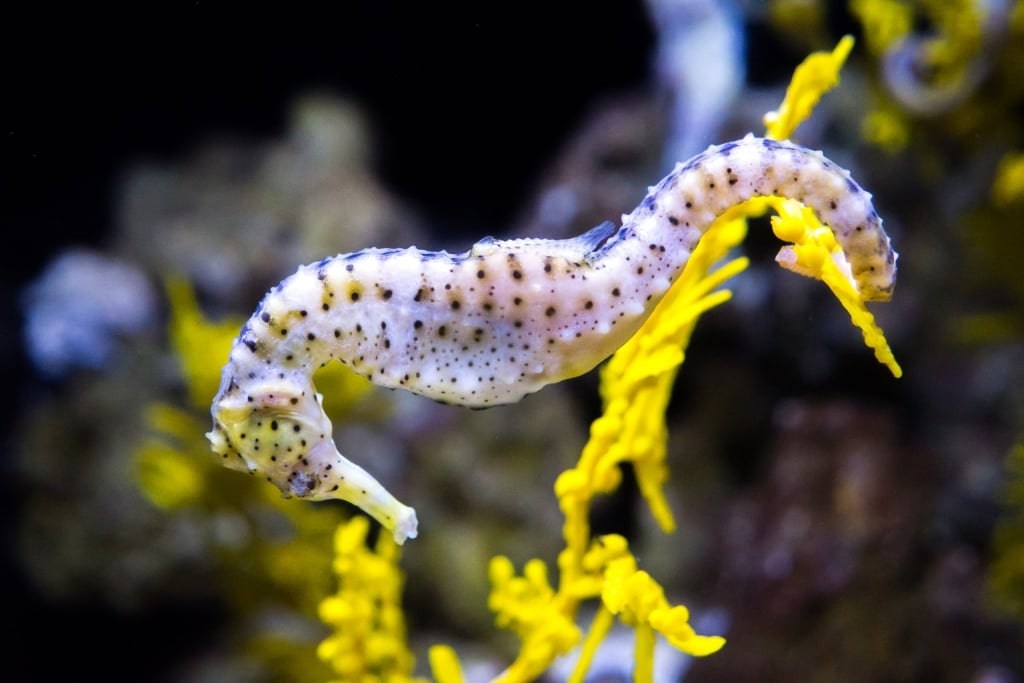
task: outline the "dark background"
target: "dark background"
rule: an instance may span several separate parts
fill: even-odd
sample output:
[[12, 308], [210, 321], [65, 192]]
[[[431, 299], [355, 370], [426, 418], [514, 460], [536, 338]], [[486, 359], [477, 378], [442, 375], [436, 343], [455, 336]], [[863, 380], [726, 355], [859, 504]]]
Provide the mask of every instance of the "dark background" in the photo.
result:
[[[477, 3], [443, 7], [438, 3], [334, 3], [322, 6], [277, 4], [262, 8], [213, 2], [162, 2], [129, 9], [4, 8], [0, 41], [0, 175], [0, 219], [7, 252], [0, 278], [1, 371], [10, 383], [3, 397], [4, 432], [0, 508], [4, 549], [11, 549], [20, 493], [11, 448], [19, 415], [46, 386], [31, 371], [21, 349], [18, 293], [64, 246], [104, 246], [112, 230], [117, 180], [134, 161], [176, 161], [213, 136], [266, 139], [282, 135], [290, 101], [313, 88], [346, 95], [361, 105], [375, 135], [373, 147], [383, 183], [428, 214], [433, 225], [501, 226], [517, 208], [506, 199], [522, 194], [596, 97], [646, 84], [652, 38], [641, 2], [607, 2], [597, 11], [581, 2], [534, 9], [523, 3]], [[140, 616], [121, 615], [102, 604], [52, 604], [36, 593], [7, 552], [0, 576], [4, 622], [4, 671], [16, 680], [51, 680], [91, 673], [108, 680], [159, 680], [160, 664], [197, 650], [216, 628], [218, 614], [199, 605], [168, 605]]]
[[[376, 161], [383, 183], [427, 214], [432, 224], [498, 232], [517, 209], [507, 198], [521, 196], [590, 106], [605, 95], [648, 86], [653, 37], [640, 1], [595, 3], [476, 3], [442, 7], [440, 3], [337, 3], [324, 7], [278, 3], [263, 8], [214, 2], [150, 3], [131, 9], [5, 8], [0, 39], [0, 199], [0, 219], [7, 252], [0, 274], [0, 360], [9, 388], [3, 395], [2, 540], [9, 549], [20, 497], [10, 446], [18, 416], [42, 388], [21, 354], [17, 294], [62, 247], [78, 244], [102, 247], [113, 227], [113, 205], [118, 178], [135, 160], [176, 160], [217, 134], [264, 140], [281, 134], [290, 101], [313, 88], [348, 95], [362, 106], [373, 127]], [[159, 671], [159, 663], [190, 651], [216, 624], [216, 616], [192, 605], [168, 605], [141, 618], [121, 616], [98, 604], [49, 605], [8, 560], [0, 575], [6, 631], [3, 670], [18, 680], [47, 680], [90, 672], [112, 681]], [[783, 49], [755, 27], [750, 27], [748, 50], [750, 80], [782, 81], [803, 55]]]

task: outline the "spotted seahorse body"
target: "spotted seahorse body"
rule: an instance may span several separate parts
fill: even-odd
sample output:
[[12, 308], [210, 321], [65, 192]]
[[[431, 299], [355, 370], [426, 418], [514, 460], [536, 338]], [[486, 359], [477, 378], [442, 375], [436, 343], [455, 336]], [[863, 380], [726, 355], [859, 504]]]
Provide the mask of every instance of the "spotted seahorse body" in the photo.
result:
[[895, 281], [895, 256], [868, 194], [842, 169], [818, 153], [793, 144], [750, 137], [711, 148], [674, 169], [617, 228], [609, 222], [571, 240], [482, 240], [463, 254], [405, 249], [368, 249], [304, 266], [269, 292], [239, 334], [213, 405], [212, 445], [229, 466], [262, 474], [286, 494], [312, 499], [341, 498], [359, 505], [391, 530], [399, 541], [416, 534], [416, 516], [361, 468], [344, 458], [334, 446], [331, 426], [310, 377], [318, 367], [335, 359], [380, 385], [401, 388], [451, 404], [482, 407], [514, 402], [544, 386], [588, 371], [613, 352], [637, 330], [680, 273], [694, 247], [717, 216], [738, 203], [760, 195], [786, 196], [810, 206], [833, 231], [847, 258], [852, 278], [865, 300], [888, 300]]

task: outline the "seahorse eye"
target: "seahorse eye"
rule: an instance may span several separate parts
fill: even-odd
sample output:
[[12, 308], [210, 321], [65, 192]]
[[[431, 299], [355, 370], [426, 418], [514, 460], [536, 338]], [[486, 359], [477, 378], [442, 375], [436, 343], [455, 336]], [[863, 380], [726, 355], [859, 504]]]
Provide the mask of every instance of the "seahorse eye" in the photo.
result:
[[314, 474], [307, 472], [297, 472], [293, 474], [290, 486], [292, 493], [299, 497], [307, 495], [315, 489], [317, 484], [318, 479]]

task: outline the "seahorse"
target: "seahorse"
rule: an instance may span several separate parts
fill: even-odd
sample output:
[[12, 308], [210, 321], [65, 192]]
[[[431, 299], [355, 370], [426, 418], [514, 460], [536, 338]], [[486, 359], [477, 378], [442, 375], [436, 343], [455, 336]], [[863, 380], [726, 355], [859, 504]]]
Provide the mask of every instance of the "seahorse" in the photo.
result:
[[223, 372], [221, 387], [212, 405], [213, 427], [207, 438], [228, 467], [263, 475], [286, 495], [312, 500], [343, 499], [363, 508], [402, 542], [418, 533], [415, 510], [399, 502], [375, 478], [340, 454], [311, 377], [317, 368], [336, 359], [379, 385], [403, 389], [450, 404], [480, 408], [515, 402], [549, 384], [575, 377], [595, 367], [635, 333], [683, 269], [696, 244], [718, 215], [749, 198], [775, 194], [807, 204], [833, 231], [847, 258], [850, 276], [864, 300], [888, 300], [894, 286], [897, 256], [867, 193], [843, 169], [820, 154], [792, 143], [750, 137], [713, 147], [674, 168], [617, 227], [609, 221], [571, 240], [482, 238], [466, 253], [372, 248], [328, 258], [303, 267], [269, 291], [240, 332]]

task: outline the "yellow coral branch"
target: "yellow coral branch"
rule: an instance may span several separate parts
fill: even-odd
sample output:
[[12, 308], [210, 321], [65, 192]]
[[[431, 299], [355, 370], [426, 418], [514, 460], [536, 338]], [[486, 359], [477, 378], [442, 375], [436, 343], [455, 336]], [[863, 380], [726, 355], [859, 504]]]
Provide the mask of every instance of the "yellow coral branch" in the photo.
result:
[[776, 259], [786, 268], [807, 276], [822, 280], [829, 288], [849, 314], [853, 324], [861, 330], [866, 345], [874, 351], [877, 360], [888, 367], [892, 374], [897, 378], [902, 376], [902, 370], [895, 358], [882, 331], [867, 308], [858, 290], [845, 258], [830, 228], [821, 224], [810, 209], [795, 201], [777, 197], [765, 198], [775, 209], [778, 215], [772, 217], [772, 226], [775, 233], [780, 239], [793, 243], [793, 247], [784, 247]]
[[337, 593], [320, 604], [320, 619], [334, 631], [318, 646], [317, 655], [340, 676], [340, 681], [388, 681], [392, 683], [412, 683], [412, 676], [414, 659], [406, 644], [405, 621], [400, 602], [403, 577], [397, 565], [401, 551], [388, 534], [382, 534], [373, 552], [365, 544], [370, 522], [366, 517], [358, 516], [338, 527], [335, 536], [335, 554], [334, 569], [339, 585]]
[[653, 672], [654, 656], [656, 641], [655, 631], [648, 622], [635, 626], [634, 660], [635, 664], [633, 683], [653, 683], [654, 679]]
[[464, 677], [457, 655], [451, 647], [444, 645], [435, 645], [430, 648], [428, 653], [431, 669], [436, 683], [463, 683]]
[[165, 285], [170, 304], [169, 337], [181, 364], [192, 405], [206, 408], [216, 392], [220, 382], [223, 363], [228, 356], [233, 341], [241, 324], [241, 320], [231, 317], [215, 322], [208, 320], [200, 311], [193, 289], [185, 279], [178, 277], [169, 277]]
[[817, 52], [810, 55], [798, 66], [789, 85], [783, 102], [778, 109], [765, 114], [763, 120], [766, 130], [766, 137], [781, 140], [790, 138], [799, 124], [808, 118], [823, 94], [839, 83], [839, 72], [854, 45], [853, 36], [844, 36], [832, 52]]
[[607, 636], [614, 624], [614, 615], [602, 606], [597, 612], [592, 622], [586, 639], [581, 647], [580, 654], [572, 673], [566, 683], [583, 683], [586, 675], [589, 670], [594, 657], [600, 645]]
[[[668, 430], [665, 417], [673, 383], [699, 315], [731, 298], [721, 285], [748, 267], [746, 258], [736, 258], [713, 270], [746, 236], [746, 218], [773, 209], [779, 214], [772, 222], [777, 236], [793, 244], [780, 251], [781, 266], [824, 281], [847, 309], [878, 358], [898, 376], [900, 371], [882, 335], [864, 305], [835, 236], [805, 206], [775, 197], [761, 197], [727, 211], [705, 232], [682, 274], [642, 328], [601, 369], [602, 415], [591, 424], [590, 437], [575, 467], [561, 473], [554, 486], [564, 518], [564, 548], [558, 557], [559, 578], [557, 589], [549, 582], [547, 565], [537, 558], [527, 562], [519, 575], [508, 557], [494, 557], [488, 570], [492, 588], [488, 601], [498, 626], [512, 631], [522, 640], [518, 656], [496, 680], [503, 683], [532, 681], [549, 668], [554, 660], [584, 642], [570, 682], [582, 682], [596, 652], [616, 619], [636, 630], [634, 681], [652, 681], [656, 637], [660, 636], [678, 650], [697, 657], [711, 654], [724, 647], [724, 637], [696, 634], [686, 606], [669, 604], [661, 584], [640, 568], [624, 537], [615, 534], [592, 539], [588, 516], [594, 497], [612, 492], [621, 482], [620, 465], [632, 463], [641, 491], [657, 523], [668, 533], [676, 526], [663, 490], [668, 473], [665, 461]], [[341, 584], [338, 595], [323, 602], [322, 617], [335, 626], [335, 634], [323, 642], [321, 655], [340, 673], [354, 673], [374, 661], [373, 652], [382, 653], [402, 678], [411, 667], [411, 657], [403, 647], [404, 626], [398, 606], [397, 547], [379, 547], [376, 556], [362, 548], [366, 521], [360, 516], [361, 527], [339, 529], [337, 570]], [[781, 107], [765, 117], [770, 137], [787, 138], [818, 102], [822, 94], [838, 82], [838, 72], [854, 43], [846, 36], [831, 53], [812, 54], [798, 69]], [[439, 683], [461, 683], [463, 675], [451, 648], [435, 647], [430, 652], [431, 668]], [[581, 601], [600, 597], [600, 606], [585, 639], [574, 621]], [[364, 608], [369, 595], [381, 601], [376, 610]], [[382, 611], [391, 617], [377, 622], [365, 620]], [[380, 638], [379, 647], [370, 649], [368, 633]]]
[[995, 205], [1001, 207], [1006, 207], [1024, 201], [1024, 152], [1008, 152], [1003, 156], [998, 165], [992, 186], [991, 195]]
[[858, 18], [863, 26], [868, 49], [875, 54], [880, 54], [908, 35], [913, 27], [913, 6], [905, 0], [850, 0], [850, 12]]

